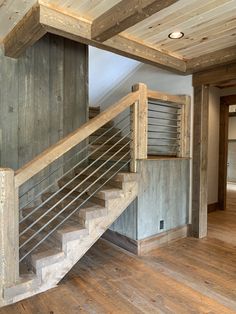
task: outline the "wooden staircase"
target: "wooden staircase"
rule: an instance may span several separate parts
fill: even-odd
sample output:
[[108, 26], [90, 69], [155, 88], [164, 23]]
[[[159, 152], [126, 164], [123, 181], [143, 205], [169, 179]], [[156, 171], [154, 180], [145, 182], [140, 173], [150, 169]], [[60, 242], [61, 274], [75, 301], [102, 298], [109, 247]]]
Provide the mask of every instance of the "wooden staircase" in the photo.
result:
[[[127, 152], [127, 158], [121, 160], [124, 164], [128, 159], [129, 145], [123, 146], [128, 142], [128, 138], [122, 138], [122, 132], [117, 128], [108, 131], [115, 123], [111, 121], [91, 135], [89, 139], [90, 143], [100, 137], [98, 141], [91, 145], [90, 153], [97, 151], [88, 159], [88, 163], [93, 165], [86, 170], [84, 166], [75, 168], [72, 175], [64, 177], [57, 182], [59, 191], [56, 195], [49, 192], [42, 195], [43, 206], [35, 211], [35, 207], [25, 208], [22, 212], [23, 222], [20, 226], [20, 246], [26, 243], [21, 250], [21, 255], [28, 255], [20, 264], [20, 279], [16, 284], [5, 288], [3, 294], [4, 304], [10, 304], [55, 287], [66, 274], [122, 213], [137, 196], [138, 192], [138, 174], [121, 171], [114, 175], [116, 167], [111, 172], [105, 165], [95, 172], [102, 161], [107, 160], [111, 163], [115, 163], [121, 155]], [[89, 108], [89, 119], [96, 117], [100, 112], [100, 108]], [[114, 150], [111, 146], [119, 140], [120, 152], [113, 158]], [[97, 163], [96, 159], [108, 150], [109, 150]], [[100, 150], [98, 145], [105, 142], [109, 141]], [[39, 233], [31, 241], [27, 242], [35, 233]], [[38, 247], [31, 252], [34, 246]], [[107, 131], [106, 135], [100, 136]], [[60, 227], [53, 231], [59, 225]]]

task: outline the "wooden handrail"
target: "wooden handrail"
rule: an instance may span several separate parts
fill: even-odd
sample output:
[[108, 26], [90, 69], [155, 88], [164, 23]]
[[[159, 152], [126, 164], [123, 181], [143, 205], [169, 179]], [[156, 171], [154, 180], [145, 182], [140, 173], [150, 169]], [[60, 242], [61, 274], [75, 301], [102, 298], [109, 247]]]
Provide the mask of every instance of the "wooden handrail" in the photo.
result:
[[169, 102], [183, 105], [186, 104], [186, 96], [184, 95], [173, 95], [159, 92], [159, 91], [148, 90], [147, 93], [147, 95], [149, 99], [158, 100], [165, 102]]
[[82, 125], [82, 126], [40, 154], [35, 158], [31, 161], [26, 164], [15, 172], [15, 187], [18, 188], [19, 187], [31, 178], [49, 165], [84, 140], [89, 136], [111, 120], [115, 118], [116, 116], [135, 103], [139, 98], [139, 91], [129, 93], [129, 94], [91, 120]]

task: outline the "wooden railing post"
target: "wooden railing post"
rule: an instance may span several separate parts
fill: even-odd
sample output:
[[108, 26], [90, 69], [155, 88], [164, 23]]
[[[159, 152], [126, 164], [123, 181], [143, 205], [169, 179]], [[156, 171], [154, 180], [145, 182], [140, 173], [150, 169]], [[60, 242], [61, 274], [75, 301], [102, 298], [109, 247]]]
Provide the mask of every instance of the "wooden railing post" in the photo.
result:
[[9, 286], [13, 284], [18, 280], [19, 276], [19, 220], [18, 197], [18, 193], [15, 188], [14, 177], [14, 171], [11, 169], [0, 168], [0, 284], [1, 292], [4, 287]]
[[139, 98], [137, 110], [137, 159], [147, 159], [147, 146], [148, 142], [147, 138], [148, 130], [148, 98], [147, 87], [144, 83], [140, 83], [133, 86], [132, 89], [133, 92], [139, 91]]
[[137, 101], [131, 106], [130, 111], [130, 115], [131, 133], [131, 144], [130, 146], [131, 150], [131, 154], [130, 171], [133, 172], [137, 172], [137, 137], [138, 139], [137, 135], [138, 129], [137, 130], [138, 114], [138, 101]]
[[187, 96], [181, 96], [182, 98], [185, 97], [185, 101], [181, 106], [181, 110], [180, 108], [181, 114], [181, 120], [179, 125], [180, 129], [180, 150], [178, 153], [177, 157], [190, 157], [190, 134], [191, 130], [190, 121], [190, 111], [191, 101], [191, 97]]

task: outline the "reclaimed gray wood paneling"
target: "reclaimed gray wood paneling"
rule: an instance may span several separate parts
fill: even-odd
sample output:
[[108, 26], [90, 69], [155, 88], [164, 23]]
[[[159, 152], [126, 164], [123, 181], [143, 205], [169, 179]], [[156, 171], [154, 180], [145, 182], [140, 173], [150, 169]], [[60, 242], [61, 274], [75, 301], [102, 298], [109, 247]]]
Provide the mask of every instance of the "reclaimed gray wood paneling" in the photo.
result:
[[137, 198], [133, 203], [129, 205], [129, 206], [115, 222], [111, 225], [110, 230], [115, 231], [123, 235], [135, 240], [137, 237]]
[[[63, 38], [55, 35], [47, 34], [32, 47], [27, 50], [24, 55], [17, 60], [5, 57], [1, 48], [0, 53], [0, 167], [9, 167], [16, 170], [47, 148], [87, 121], [88, 103], [88, 57], [87, 46]], [[57, 165], [54, 165], [44, 172], [50, 171]], [[24, 188], [26, 189], [32, 183], [28, 182]], [[37, 179], [38, 179], [44, 174], [40, 174]]]
[[[170, 160], [156, 160], [138, 161], [138, 171], [141, 175], [141, 183], [139, 193], [138, 202], [137, 239], [139, 240], [183, 225], [188, 223], [189, 217], [189, 160], [181, 159], [174, 159]], [[164, 220], [164, 229], [160, 231], [160, 220]]]
[[[138, 172], [141, 176], [139, 186], [139, 194], [137, 200], [130, 206], [126, 210], [116, 221], [111, 227], [110, 229], [135, 240], [140, 240], [158, 234], [163, 231], [171, 230], [171, 229], [185, 225], [189, 222], [189, 193], [190, 171], [190, 161], [186, 159], [169, 159], [167, 160], [146, 160], [138, 161]], [[164, 220], [164, 229], [160, 231], [160, 220]]]
[[15, 168], [18, 163], [18, 147], [17, 149], [18, 133], [18, 80], [17, 76], [18, 70], [18, 62], [15, 60], [8, 61], [3, 55], [3, 51], [1, 49], [0, 54], [0, 133], [1, 137], [0, 144], [1, 144], [0, 151], [0, 160], [2, 165]]

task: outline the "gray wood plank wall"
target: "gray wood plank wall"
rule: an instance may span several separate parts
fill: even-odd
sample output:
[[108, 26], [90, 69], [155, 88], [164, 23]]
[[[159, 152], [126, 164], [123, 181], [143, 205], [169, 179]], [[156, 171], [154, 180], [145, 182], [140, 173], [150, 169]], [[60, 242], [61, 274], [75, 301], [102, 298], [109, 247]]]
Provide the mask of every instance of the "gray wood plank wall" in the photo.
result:
[[0, 131], [1, 136], [0, 145], [0, 166], [16, 169], [23, 165], [45, 149], [81, 125], [87, 120], [88, 74], [87, 65], [88, 59], [87, 50], [87, 46], [68, 40], [58, 36], [48, 34], [32, 47], [28, 49], [24, 55], [17, 60], [5, 57], [1, 49], [0, 56]]
[[[116, 221], [111, 227], [110, 229], [135, 240], [143, 239], [177, 227], [183, 226], [189, 222], [189, 194], [190, 172], [190, 162], [186, 159], [172, 159], [168, 160], [148, 160], [138, 161], [138, 172], [141, 176], [139, 188], [139, 194], [137, 199]], [[164, 229], [160, 231], [160, 220], [164, 220]]]
[[15, 60], [4, 56], [3, 48], [0, 51], [0, 167], [9, 167], [16, 170], [47, 148], [87, 121], [88, 114], [88, 50], [86, 45], [77, 43], [52, 34], [47, 34], [32, 47], [27, 50], [19, 59]]

